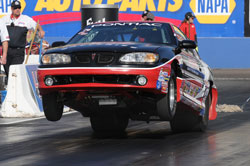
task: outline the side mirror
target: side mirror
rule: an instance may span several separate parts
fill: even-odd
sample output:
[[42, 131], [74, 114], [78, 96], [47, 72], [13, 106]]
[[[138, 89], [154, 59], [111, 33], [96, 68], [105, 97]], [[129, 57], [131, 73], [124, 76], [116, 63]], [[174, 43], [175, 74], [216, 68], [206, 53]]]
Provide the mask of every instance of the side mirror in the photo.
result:
[[57, 41], [52, 43], [52, 47], [56, 47], [65, 45], [66, 43], [63, 41]]
[[189, 40], [184, 40], [179, 42], [179, 47], [182, 48], [186, 48], [195, 49], [197, 46], [195, 41]]

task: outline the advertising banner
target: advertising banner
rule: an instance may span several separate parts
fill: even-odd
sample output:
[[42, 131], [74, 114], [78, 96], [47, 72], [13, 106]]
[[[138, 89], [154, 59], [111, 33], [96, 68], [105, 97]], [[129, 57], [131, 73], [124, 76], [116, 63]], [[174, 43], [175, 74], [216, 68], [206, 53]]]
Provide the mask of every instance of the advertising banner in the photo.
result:
[[97, 22], [114, 21], [118, 21], [118, 17], [119, 9], [117, 5], [107, 5], [102, 4], [98, 5], [83, 5], [81, 8], [82, 24], [82, 28], [93, 23], [93, 22]]
[[[142, 12], [148, 8], [155, 16], [155, 21], [167, 21], [177, 25], [178, 26], [184, 18], [185, 12], [193, 12], [196, 17], [194, 22], [196, 26], [198, 37], [244, 37], [244, 0], [20, 0], [23, 14], [29, 15], [30, 16], [37, 20], [39, 19], [41, 24], [46, 32], [46, 37], [70, 37], [81, 29], [81, 9], [82, 5], [99, 4], [119, 5], [119, 20], [140, 20]], [[0, 0], [0, 18], [8, 13], [11, 13], [11, 9], [10, 5], [13, 0]]]

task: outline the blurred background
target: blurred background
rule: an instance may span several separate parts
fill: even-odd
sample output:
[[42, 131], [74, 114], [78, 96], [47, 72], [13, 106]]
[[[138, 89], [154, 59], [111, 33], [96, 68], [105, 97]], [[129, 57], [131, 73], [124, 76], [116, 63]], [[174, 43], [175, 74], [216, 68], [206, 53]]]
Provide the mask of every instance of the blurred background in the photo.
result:
[[[192, 12], [197, 17], [194, 21], [197, 30], [199, 51], [201, 58], [213, 68], [249, 68], [250, 57], [248, 54], [250, 51], [250, 37], [249, 39], [250, 33], [249, 0], [166, 0], [63, 0], [59, 1], [49, 0], [35, 0], [31, 1], [25, 0], [20, 0], [22, 5], [22, 13], [31, 16], [36, 20], [39, 20], [46, 33], [45, 39], [50, 45], [55, 41], [66, 41], [81, 29], [82, 12], [82, 5], [99, 4], [117, 5], [119, 8], [119, 20], [141, 20], [141, 15], [143, 11], [147, 9], [151, 11], [155, 16], [155, 21], [167, 21], [179, 26], [186, 12]], [[13, 0], [8, 1], [4, 0], [0, 0], [0, 17], [1, 17], [11, 12], [10, 4]]]

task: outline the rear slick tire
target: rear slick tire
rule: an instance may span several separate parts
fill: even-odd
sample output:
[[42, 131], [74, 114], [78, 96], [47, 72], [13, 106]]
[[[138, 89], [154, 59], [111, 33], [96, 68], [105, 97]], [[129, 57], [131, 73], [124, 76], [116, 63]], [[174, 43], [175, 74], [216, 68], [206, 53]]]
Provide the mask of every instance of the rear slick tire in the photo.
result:
[[57, 121], [61, 119], [63, 112], [63, 103], [57, 99], [59, 99], [59, 94], [57, 92], [53, 92], [42, 96], [42, 100], [44, 113], [47, 120], [52, 121]]
[[192, 110], [186, 105], [182, 103], [179, 103], [177, 107], [176, 115], [175, 116], [170, 122], [170, 126], [172, 131], [175, 132], [179, 132], [198, 131], [205, 132], [207, 128], [208, 124], [209, 116], [209, 110], [211, 103], [211, 95], [210, 92], [206, 99], [205, 104], [204, 114], [203, 115], [199, 115], [199, 113]]
[[196, 130], [200, 131], [205, 132], [207, 128], [209, 119], [209, 111], [211, 103], [212, 97], [211, 98], [211, 93], [209, 93], [206, 99], [205, 104], [204, 115], [200, 116], [199, 115], [199, 120], [198, 120], [199, 122], [196, 127]]
[[119, 134], [124, 133], [125, 129], [127, 128], [129, 119], [127, 114], [125, 112], [121, 112], [114, 110], [101, 110], [103, 111], [99, 111], [94, 114], [90, 116], [90, 120], [93, 131], [97, 134]]

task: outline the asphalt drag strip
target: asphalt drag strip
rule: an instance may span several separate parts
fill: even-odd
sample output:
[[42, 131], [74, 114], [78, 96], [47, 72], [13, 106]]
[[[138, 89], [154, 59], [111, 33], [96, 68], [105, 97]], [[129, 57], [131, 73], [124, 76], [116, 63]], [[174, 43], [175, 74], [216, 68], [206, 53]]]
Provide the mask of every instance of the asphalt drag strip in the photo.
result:
[[88, 118], [83, 118], [79, 112], [64, 115], [60, 121], [56, 122], [49, 122], [43, 117], [35, 119], [22, 119], [23, 121], [13, 118], [13, 123], [5, 118], [0, 118], [0, 122], [5, 119], [5, 124], [0, 125], [0, 165], [8, 166], [17, 165], [41, 166], [54, 165], [66, 166], [71, 165], [98, 165], [107, 166], [111, 165], [128, 166], [128, 165], [139, 166], [145, 165], [150, 166], [172, 165], [199, 166], [223, 165], [232, 166], [241, 165], [246, 166], [250, 165], [250, 104], [248, 101], [250, 94], [250, 81], [246, 80], [228, 80], [214, 80], [218, 90], [218, 103], [217, 107], [218, 115], [217, 119], [209, 122], [207, 132], [203, 133], [199, 132], [175, 133], [171, 132], [169, 122], [151, 122], [148, 124], [144, 122], [134, 121], [130, 121], [129, 125], [123, 137], [114, 137], [101, 139], [95, 137]]
[[[45, 119], [45, 116], [40, 116], [42, 117], [38, 117], [24, 118], [0, 118], [0, 126], [3, 125], [9, 125], [21, 123], [25, 122], [29, 122], [42, 119]], [[71, 111], [63, 113], [64, 116], [68, 116], [67, 115], [76, 113], [76, 111]]]

